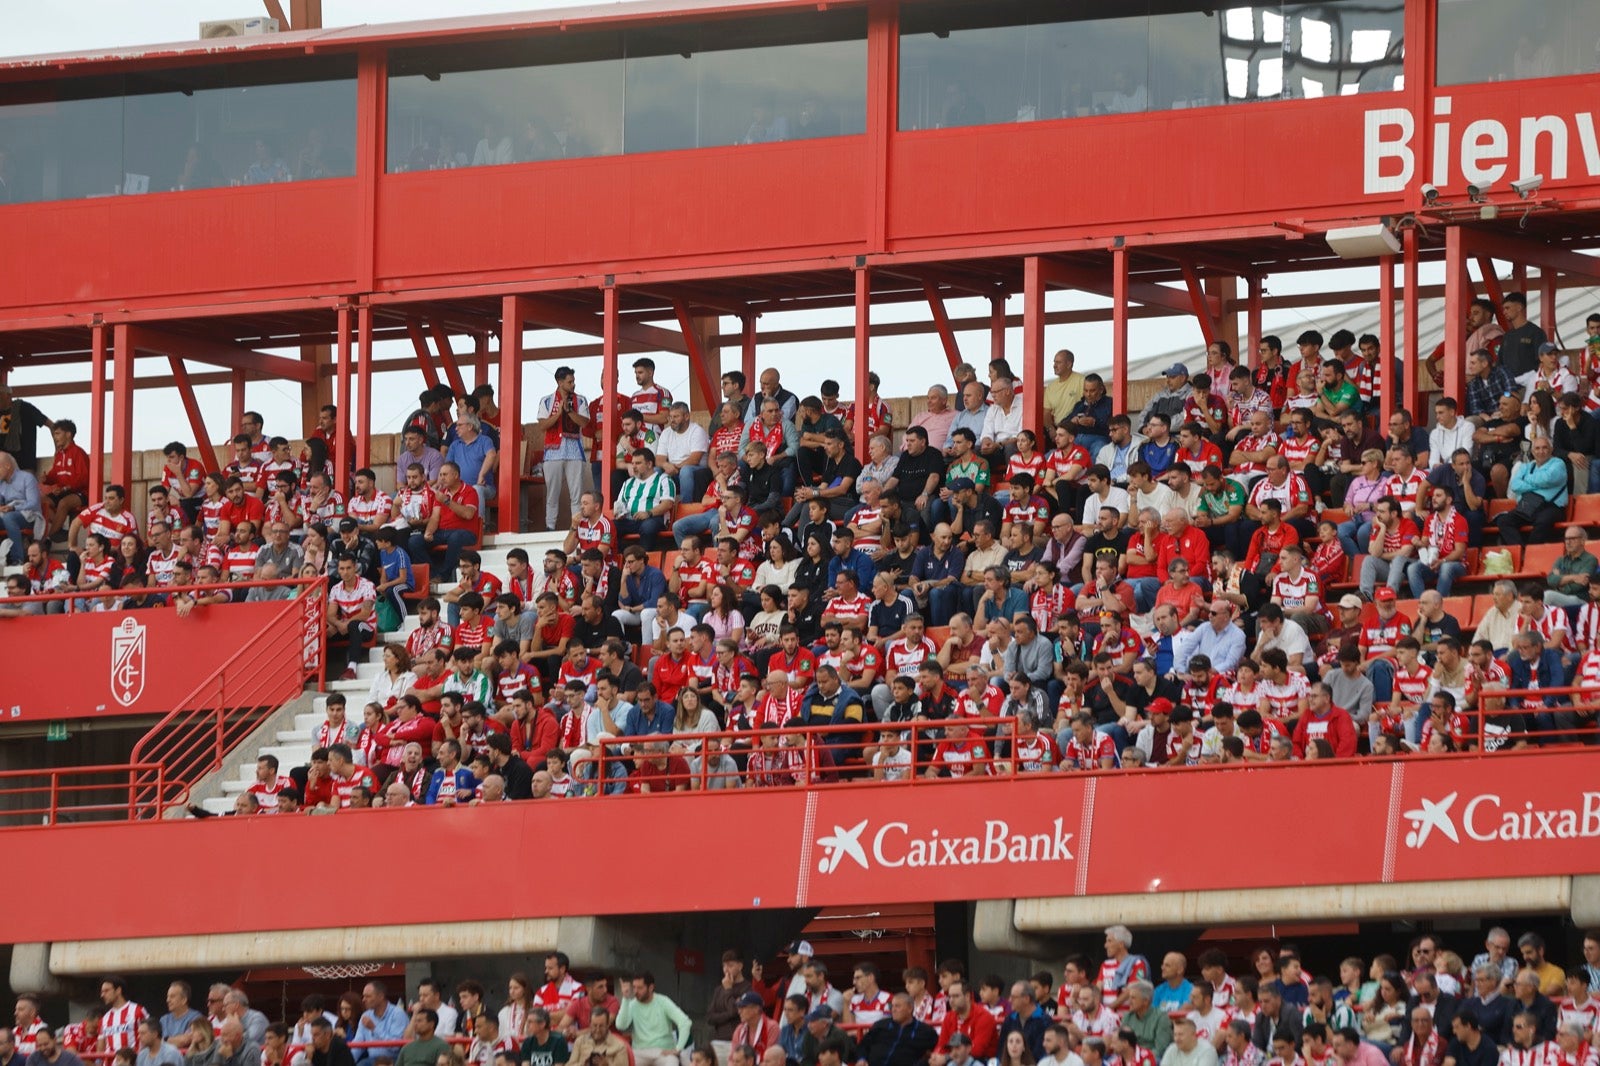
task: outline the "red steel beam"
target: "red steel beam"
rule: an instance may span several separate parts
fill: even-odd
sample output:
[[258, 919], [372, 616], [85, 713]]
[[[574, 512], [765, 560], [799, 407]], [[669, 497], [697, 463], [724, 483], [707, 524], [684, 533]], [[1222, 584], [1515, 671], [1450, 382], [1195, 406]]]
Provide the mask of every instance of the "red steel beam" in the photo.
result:
[[855, 282], [856, 300], [855, 323], [855, 397], [861, 412], [854, 425], [856, 454], [859, 461], [865, 462], [868, 457], [869, 438], [864, 402], [869, 390], [870, 350], [871, 273], [869, 268], [861, 267], [856, 270]]
[[97, 323], [91, 327], [91, 379], [89, 384], [90, 406], [90, 479], [89, 490], [90, 502], [101, 501], [105, 479], [105, 386], [107, 349], [105, 325]]
[[1554, 341], [1558, 333], [1556, 272], [1542, 268], [1540, 281], [1541, 301], [1541, 317], [1546, 335]]
[[[1024, 259], [1023, 318], [1023, 364], [1024, 368], [1043, 367], [1045, 339], [1044, 334], [1045, 320], [1046, 262], [1036, 255]], [[1034, 378], [1034, 383], [1023, 391], [1023, 426], [1038, 435], [1042, 421], [1043, 375]]]
[[479, 332], [474, 334], [474, 382], [479, 386], [489, 384], [489, 337], [487, 333]]
[[204, 419], [184, 362], [178, 357], [169, 355], [168, 360], [179, 395], [197, 445], [196, 458], [203, 463], [207, 472], [218, 472], [222, 470], [213, 443], [204, 423]]
[[[371, 466], [371, 440], [373, 419], [372, 400], [373, 314], [371, 307], [364, 304], [357, 309], [356, 321], [357, 331], [357, 399], [358, 419], [355, 432], [356, 463], [357, 469]], [[348, 310], [342, 307], [339, 312], [342, 320], [348, 320]], [[341, 335], [347, 331], [348, 321], [341, 321]], [[403, 472], [399, 480], [403, 481]]]
[[280, 27], [286, 31], [296, 28], [290, 22], [279, 0], [263, 0], [267, 15], [279, 21]]
[[[1491, 258], [1487, 256], [1480, 255], [1475, 258], [1486, 296], [1493, 303], [1496, 320], [1503, 330], [1507, 328], [1507, 321], [1503, 310], [1504, 292]], [[1469, 287], [1469, 299], [1471, 291]]]
[[430, 328], [437, 354], [447, 380], [457, 397], [464, 397], [469, 391], [465, 386], [446, 330], [442, 324], [437, 321], [430, 321]]
[[1403, 257], [1402, 261], [1404, 328], [1404, 351], [1402, 393], [1414, 414], [1420, 414], [1417, 410], [1420, 397], [1419, 374], [1422, 357], [1420, 345], [1419, 253], [1417, 230], [1414, 225], [1403, 230]]
[[151, 327], [128, 325], [130, 342], [136, 350], [175, 357], [236, 370], [244, 370], [307, 384], [316, 381], [316, 367], [303, 362], [236, 346], [225, 341], [217, 341], [159, 330]]
[[[693, 324], [687, 305], [682, 300], [673, 300], [673, 308], [681, 331], [690, 373], [699, 389], [699, 395], [705, 397], [708, 404], [720, 394], [711, 376], [703, 347]], [[607, 392], [617, 387], [616, 377], [604, 378]], [[608, 295], [616, 290], [607, 289]]]
[[349, 444], [353, 378], [350, 312], [348, 307], [341, 307], [337, 313], [337, 331], [336, 438], [331, 447], [335, 468], [334, 477], [337, 490], [348, 496], [350, 463]]
[[1221, 330], [1211, 306], [1211, 300], [1204, 291], [1199, 278], [1192, 264], [1186, 261], [1179, 264], [1189, 296], [1194, 315], [1198, 322], [1207, 348], [1216, 341]]
[[1263, 315], [1263, 280], [1260, 275], [1251, 275], [1246, 278], [1247, 284], [1247, 351], [1245, 355], [1246, 365], [1253, 369], [1259, 365], [1259, 349], [1264, 332]]
[[[522, 341], [524, 322], [521, 297], [509, 296], [502, 300], [502, 317], [497, 397], [500, 416], [500, 464], [498, 470], [498, 532], [515, 533], [520, 531], [521, 476], [524, 460], [521, 447], [523, 433], [520, 414], [523, 353]], [[482, 347], [488, 347], [485, 335]]]
[[1443, 364], [1445, 373], [1444, 394], [1459, 397], [1464, 395], [1464, 348], [1466, 336], [1465, 311], [1470, 295], [1470, 283], [1461, 227], [1451, 226], [1446, 228], [1445, 309], [1445, 353]]
[[[1402, 404], [1409, 410], [1412, 405], [1404, 401], [1400, 383], [1391, 380], [1395, 350], [1395, 313], [1394, 256], [1386, 255], [1379, 258], [1380, 283], [1379, 288], [1379, 338], [1381, 355], [1378, 368], [1377, 387], [1381, 402], [1382, 425], [1386, 426], [1393, 411]], [[1427, 419], [1422, 412], [1411, 410], [1412, 416], [1420, 424], [1427, 425]]]
[[[1041, 268], [1045, 282], [1051, 286], [1075, 289], [1107, 297], [1114, 296], [1114, 284], [1106, 276], [1089, 269], [1065, 264], [1056, 260], [1044, 259]], [[1178, 314], [1195, 314], [1195, 306], [1188, 295], [1175, 289], [1151, 282], [1129, 281], [1125, 283], [1129, 300], [1150, 306], [1164, 307]], [[1212, 297], [1201, 295], [1210, 313], [1215, 314], [1219, 309]]]
[[413, 316], [408, 316], [405, 321], [406, 330], [412, 344], [427, 387], [431, 389], [437, 387], [439, 380], [433, 366], [431, 353], [419, 320]]
[[1112, 251], [1113, 267], [1112, 271], [1113, 307], [1112, 383], [1111, 391], [1113, 411], [1125, 411], [1127, 403], [1128, 328], [1128, 303], [1129, 299], [1128, 254], [1126, 249], [1118, 247]]
[[[1005, 358], [1006, 348], [1006, 333], [1008, 326], [1008, 320], [1006, 312], [1006, 297], [1002, 295], [990, 296], [991, 307], [989, 323], [990, 339], [990, 361]], [[955, 400], [959, 404], [959, 396]]]
[[[598, 316], [548, 297], [524, 296], [522, 302], [529, 321], [542, 326], [557, 328], [588, 336], [602, 336], [607, 327], [604, 321], [606, 315]], [[611, 325], [615, 329], [618, 345], [629, 343], [637, 344], [649, 349], [688, 355], [687, 345], [681, 333], [649, 324], [622, 321], [619, 309], [617, 314], [608, 316], [616, 320]]]
[[[619, 320], [620, 294], [614, 285], [605, 288], [602, 333], [602, 380], [616, 384], [618, 372], [618, 350], [621, 337], [621, 324]], [[611, 510], [610, 487], [615, 461], [615, 455], [618, 425], [615, 419], [602, 416], [600, 439], [601, 443], [601, 484], [595, 487], [607, 509]]]
[[943, 348], [952, 373], [962, 360], [959, 346], [950, 324], [950, 320], [942, 297], [933, 281], [924, 280], [923, 285], [924, 291], [932, 317], [932, 321]]
[[757, 318], [755, 314], [747, 313], [741, 319], [741, 369], [746, 381], [746, 388], [753, 392], [756, 379], [756, 367], [758, 340]]
[[[228, 376], [230, 386], [231, 406], [230, 434], [237, 434], [242, 423], [247, 404], [246, 390], [247, 372], [241, 368], [230, 372]], [[192, 376], [191, 380], [198, 384], [203, 382]]]
[[134, 346], [130, 335], [133, 327], [119, 323], [113, 329], [112, 452], [112, 482], [128, 488], [132, 479], [132, 423], [134, 383]]
[[1600, 283], [1600, 263], [1591, 257], [1503, 232], [1472, 229], [1461, 231], [1463, 254], [1489, 256], [1524, 266], [1536, 266], [1580, 278], [1591, 284]]

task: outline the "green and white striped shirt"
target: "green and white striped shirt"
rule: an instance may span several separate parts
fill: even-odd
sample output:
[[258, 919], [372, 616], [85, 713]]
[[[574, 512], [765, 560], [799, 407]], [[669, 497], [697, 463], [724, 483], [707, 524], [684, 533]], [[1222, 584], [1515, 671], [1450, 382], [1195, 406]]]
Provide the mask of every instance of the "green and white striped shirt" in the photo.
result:
[[625, 482], [619, 494], [616, 509], [619, 517], [650, 512], [664, 500], [674, 498], [676, 488], [675, 481], [657, 470], [644, 481], [632, 476]]

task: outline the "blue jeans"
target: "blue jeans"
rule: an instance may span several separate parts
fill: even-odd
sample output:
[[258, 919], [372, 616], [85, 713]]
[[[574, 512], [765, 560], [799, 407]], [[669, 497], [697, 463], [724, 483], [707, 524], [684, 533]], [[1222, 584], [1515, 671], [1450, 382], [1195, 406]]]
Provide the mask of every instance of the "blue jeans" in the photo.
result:
[[1092, 463], [1101, 449], [1110, 443], [1109, 436], [1101, 436], [1079, 432], [1075, 438], [1076, 442], [1084, 447], [1089, 452]]
[[32, 536], [33, 524], [18, 509], [0, 513], [0, 524], [4, 529], [5, 535], [11, 542], [6, 562], [13, 565], [21, 564], [24, 559], [23, 551], [26, 539]]
[[1156, 597], [1161, 587], [1161, 581], [1154, 577], [1128, 578], [1129, 583], [1133, 588], [1135, 595], [1135, 612], [1141, 614], [1147, 613], [1153, 609]]
[[1413, 597], [1420, 598], [1428, 583], [1433, 581], [1442, 598], [1450, 596], [1454, 581], [1468, 572], [1465, 564], [1460, 562], [1442, 562], [1436, 570], [1419, 562], [1414, 560], [1407, 573]]
[[[685, 538], [691, 535], [704, 536], [708, 534], [715, 534], [720, 527], [720, 508], [685, 516], [672, 525], [672, 535], [676, 544], [681, 547]], [[701, 545], [705, 548], [705, 542], [702, 538]]]
[[1373, 555], [1368, 555], [1363, 560], [1358, 577], [1360, 590], [1366, 597], [1371, 598], [1378, 582], [1384, 582], [1398, 594], [1403, 583], [1407, 568], [1415, 561], [1409, 558], [1396, 560], [1392, 562], [1383, 560]]
[[709, 466], [682, 466], [677, 473], [678, 497], [680, 502], [698, 502], [711, 482], [711, 472]]
[[1367, 670], [1368, 679], [1372, 682], [1374, 689], [1374, 702], [1386, 702], [1390, 700], [1393, 694], [1394, 675], [1393, 664], [1389, 659], [1378, 659], [1372, 661]]
[[1355, 517], [1340, 523], [1338, 527], [1338, 537], [1347, 557], [1353, 559], [1358, 555], [1365, 553], [1365, 547], [1369, 542], [1372, 522], [1370, 517]]
[[629, 517], [619, 517], [614, 520], [615, 529], [619, 535], [637, 534], [641, 546], [647, 551], [657, 550], [657, 541], [665, 526], [666, 518], [659, 516], [651, 516], [641, 520]]
[[431, 561], [433, 549], [442, 548], [444, 553], [437, 577], [442, 581], [455, 580], [457, 563], [461, 552], [471, 546], [477, 539], [477, 535], [470, 530], [460, 529], [441, 529], [436, 531], [432, 545], [419, 533], [412, 533], [408, 543], [408, 553], [414, 561]]
[[952, 616], [962, 610], [962, 587], [958, 582], [949, 585], [933, 588], [928, 591], [929, 605], [929, 625], [937, 627], [948, 625]]

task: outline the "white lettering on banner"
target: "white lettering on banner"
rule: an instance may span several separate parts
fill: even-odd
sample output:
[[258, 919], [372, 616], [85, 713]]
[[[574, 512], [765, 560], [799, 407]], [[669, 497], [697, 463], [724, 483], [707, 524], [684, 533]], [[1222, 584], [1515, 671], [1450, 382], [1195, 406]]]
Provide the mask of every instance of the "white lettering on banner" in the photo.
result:
[[1405, 839], [1408, 848], [1421, 848], [1435, 833], [1452, 843], [1460, 843], [1460, 834], [1478, 842], [1585, 839], [1600, 837], [1600, 792], [1583, 792], [1579, 806], [1539, 808], [1531, 801], [1524, 801], [1519, 809], [1506, 809], [1502, 797], [1496, 794], [1480, 794], [1468, 801], [1461, 810], [1459, 829], [1450, 812], [1460, 794], [1452, 793], [1437, 801], [1422, 799], [1418, 808], [1403, 813], [1412, 826]]
[[899, 821], [884, 823], [871, 837], [870, 849], [862, 843], [870, 820], [864, 820], [849, 828], [835, 825], [832, 833], [816, 839], [823, 852], [817, 868], [823, 874], [832, 874], [847, 858], [866, 871], [875, 865], [886, 869], [1072, 861], [1074, 857], [1069, 845], [1074, 834], [1064, 831], [1064, 818], [1055, 818], [1048, 831], [1033, 833], [1015, 832], [1005, 820], [986, 820], [983, 835], [946, 836], [936, 829], [914, 837], [908, 823]]
[[[1457, 179], [1479, 186], [1497, 182], [1511, 174], [1514, 159], [1516, 181], [1540, 174], [1556, 181], [1567, 179], [1572, 166], [1572, 135], [1574, 128], [1586, 176], [1600, 179], [1600, 144], [1593, 112], [1575, 112], [1568, 116], [1547, 114], [1521, 117], [1511, 125], [1489, 117], [1470, 121], [1463, 127], [1458, 142], [1452, 138], [1452, 98], [1440, 97], [1434, 101], [1433, 146], [1429, 182], [1442, 189]], [[1417, 130], [1417, 118], [1406, 108], [1384, 108], [1364, 112], [1363, 190], [1367, 195], [1402, 192], [1418, 174], [1414, 141]]]

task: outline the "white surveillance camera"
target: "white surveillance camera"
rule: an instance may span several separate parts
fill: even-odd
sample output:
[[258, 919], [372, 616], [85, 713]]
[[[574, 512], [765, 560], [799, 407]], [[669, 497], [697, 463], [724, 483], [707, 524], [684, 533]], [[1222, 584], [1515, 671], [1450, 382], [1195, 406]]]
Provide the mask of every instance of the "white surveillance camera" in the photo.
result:
[[1421, 188], [1422, 195], [1426, 204], [1431, 205], [1437, 203], [1440, 194], [1438, 188], [1434, 185], [1430, 183], [1425, 183]]
[[1526, 178], [1512, 182], [1511, 186], [1520, 198], [1526, 200], [1541, 188], [1545, 177], [1541, 174], [1536, 174]]
[[1469, 184], [1467, 188], [1467, 192], [1469, 199], [1472, 203], [1481, 203], [1493, 187], [1493, 182], [1485, 182], [1483, 185]]

